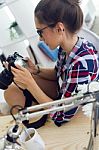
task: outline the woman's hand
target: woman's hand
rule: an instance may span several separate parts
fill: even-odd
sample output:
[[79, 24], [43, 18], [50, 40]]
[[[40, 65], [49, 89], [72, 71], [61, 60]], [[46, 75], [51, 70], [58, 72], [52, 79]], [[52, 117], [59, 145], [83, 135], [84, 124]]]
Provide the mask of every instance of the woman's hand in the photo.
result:
[[14, 77], [14, 81], [19, 87], [23, 89], [27, 89], [28, 86], [30, 82], [34, 80], [30, 72], [29, 73], [29, 69], [28, 71], [27, 69], [22, 67], [18, 65], [15, 66], [18, 68], [11, 67], [11, 72], [13, 73]]
[[32, 60], [27, 57], [26, 58], [27, 64], [28, 64], [26, 68], [28, 69], [31, 74], [34, 73], [34, 74], [38, 71], [36, 65], [32, 63], [34, 62], [30, 61]]

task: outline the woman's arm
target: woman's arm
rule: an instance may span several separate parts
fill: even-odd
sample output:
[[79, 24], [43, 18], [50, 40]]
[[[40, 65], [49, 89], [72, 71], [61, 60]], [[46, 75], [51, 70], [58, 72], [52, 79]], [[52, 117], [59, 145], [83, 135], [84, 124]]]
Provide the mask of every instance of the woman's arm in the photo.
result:
[[57, 80], [56, 72], [55, 68], [47, 68], [41, 67], [43, 68], [39, 67], [39, 71], [37, 75], [45, 79], [50, 80]]
[[14, 82], [20, 87], [24, 89], [27, 89], [29, 92], [30, 90], [30, 92], [38, 102], [39, 103], [43, 103], [53, 101], [53, 99], [52, 99], [43, 92], [37, 84], [36, 82], [29, 71], [27, 69], [20, 66], [16, 65], [17, 69], [13, 67], [11, 67], [11, 70], [14, 76]]
[[27, 68], [30, 72], [31, 74], [35, 76], [36, 75], [40, 76], [42, 78], [49, 80], [56, 80], [56, 72], [55, 68], [49, 68], [39, 67], [39, 65], [32, 64], [34, 63], [28, 58], [27, 59], [28, 67]]

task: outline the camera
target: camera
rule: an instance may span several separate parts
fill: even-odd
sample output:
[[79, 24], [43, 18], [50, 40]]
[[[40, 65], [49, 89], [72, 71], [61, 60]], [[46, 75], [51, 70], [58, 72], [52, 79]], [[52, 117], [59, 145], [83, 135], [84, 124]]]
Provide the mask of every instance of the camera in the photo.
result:
[[16, 65], [17, 64], [25, 68], [29, 65], [27, 65], [27, 60], [24, 59], [23, 56], [19, 55], [16, 51], [13, 55], [10, 55], [6, 58], [7, 57], [3, 54], [0, 55], [0, 59], [2, 64], [4, 63], [2, 62], [8, 62], [8, 70], [3, 64], [4, 69], [0, 74], [0, 89], [4, 90], [8, 88], [8, 87], [13, 81], [13, 75], [11, 71], [11, 66], [16, 68], [15, 64]]

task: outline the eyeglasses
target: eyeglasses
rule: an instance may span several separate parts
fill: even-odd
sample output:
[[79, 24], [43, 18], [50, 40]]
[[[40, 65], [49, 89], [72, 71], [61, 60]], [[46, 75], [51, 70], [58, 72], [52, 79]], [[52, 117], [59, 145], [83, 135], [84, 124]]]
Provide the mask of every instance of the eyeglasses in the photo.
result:
[[38, 29], [37, 31], [38, 35], [42, 38], [43, 30], [44, 30], [49, 27], [54, 25], [55, 24], [51, 24], [41, 29]]

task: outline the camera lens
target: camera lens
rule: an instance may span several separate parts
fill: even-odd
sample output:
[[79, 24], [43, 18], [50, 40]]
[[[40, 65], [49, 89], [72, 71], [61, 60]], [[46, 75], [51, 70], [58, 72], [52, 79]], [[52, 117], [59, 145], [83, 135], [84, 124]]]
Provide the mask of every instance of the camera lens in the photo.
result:
[[9, 71], [6, 69], [4, 69], [0, 74], [0, 89], [4, 89], [3, 90], [7, 89], [10, 84], [12, 83], [13, 79], [13, 74]]

